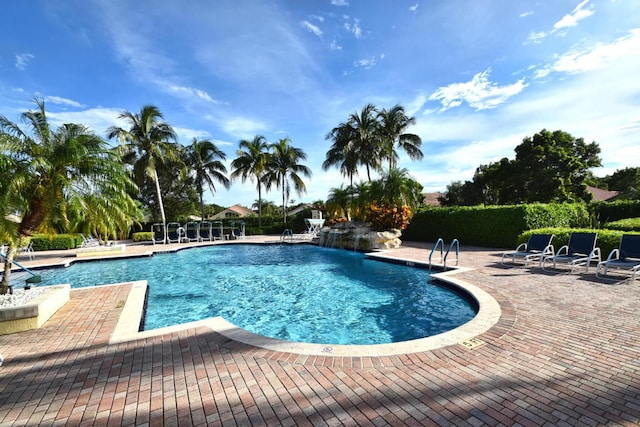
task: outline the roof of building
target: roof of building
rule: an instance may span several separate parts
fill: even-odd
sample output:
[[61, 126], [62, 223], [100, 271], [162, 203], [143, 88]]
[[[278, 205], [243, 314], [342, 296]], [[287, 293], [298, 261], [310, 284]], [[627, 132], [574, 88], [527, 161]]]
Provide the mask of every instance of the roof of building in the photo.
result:
[[615, 199], [621, 192], [605, 190], [590, 186], [586, 187], [593, 196], [593, 201], [611, 201]]

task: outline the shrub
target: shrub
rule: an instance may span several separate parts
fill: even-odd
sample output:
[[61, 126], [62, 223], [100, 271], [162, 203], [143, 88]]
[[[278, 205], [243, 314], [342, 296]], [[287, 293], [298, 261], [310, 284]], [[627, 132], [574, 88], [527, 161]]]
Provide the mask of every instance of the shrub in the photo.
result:
[[44, 235], [39, 233], [39, 235], [35, 235], [31, 238], [33, 250], [36, 251], [59, 250], [66, 250], [75, 248], [84, 241], [80, 235], [72, 234]]
[[132, 234], [132, 238], [134, 242], [153, 241], [153, 232], [137, 232]]
[[635, 231], [640, 232], [640, 218], [626, 218], [628, 219], [623, 219], [616, 221], [605, 223], [603, 226], [603, 228], [615, 230], [626, 231]]
[[626, 201], [604, 202], [594, 202], [589, 205], [589, 210], [595, 220], [601, 223], [613, 222], [622, 219], [640, 217], [640, 200], [628, 200]]
[[431, 207], [422, 209], [415, 215], [407, 228], [403, 233], [403, 239], [418, 241], [435, 242], [439, 237], [447, 241], [457, 238], [462, 244], [488, 247], [505, 248], [514, 246], [520, 234], [526, 230], [544, 227], [585, 227], [589, 225], [589, 217], [585, 204], [534, 204], [502, 206], [453, 207], [449, 208]]
[[391, 207], [374, 203], [369, 207], [369, 211], [367, 215], [367, 220], [371, 225], [374, 230], [384, 230], [395, 229], [404, 230], [408, 225], [412, 214], [411, 210], [408, 206], [396, 207]]

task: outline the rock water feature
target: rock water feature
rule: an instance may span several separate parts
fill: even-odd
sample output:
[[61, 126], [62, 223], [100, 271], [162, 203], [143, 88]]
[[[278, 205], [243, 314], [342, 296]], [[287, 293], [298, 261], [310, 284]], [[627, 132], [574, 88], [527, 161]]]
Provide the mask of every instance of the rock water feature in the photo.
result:
[[338, 223], [330, 227], [324, 227], [318, 234], [318, 242], [319, 246], [339, 248], [363, 252], [386, 249], [399, 248], [402, 242], [400, 241], [401, 231], [396, 229], [385, 231], [373, 231], [368, 224], [354, 222]]

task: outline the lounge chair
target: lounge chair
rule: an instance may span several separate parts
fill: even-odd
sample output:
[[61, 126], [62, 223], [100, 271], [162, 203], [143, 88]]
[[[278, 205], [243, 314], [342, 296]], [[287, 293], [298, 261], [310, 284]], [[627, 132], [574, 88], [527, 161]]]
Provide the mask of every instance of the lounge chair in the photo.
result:
[[210, 222], [206, 221], [202, 221], [199, 225], [199, 235], [200, 241], [212, 241], [213, 239], [212, 230], [212, 226]]
[[184, 230], [179, 223], [175, 222], [171, 222], [167, 224], [167, 243], [179, 243], [182, 241]]
[[151, 230], [153, 234], [153, 244], [161, 243], [162, 244], [166, 243], [166, 229], [162, 223], [154, 223], [152, 226]]
[[90, 235], [88, 236], [83, 235], [85, 234], [80, 234], [81, 238], [82, 237], [83, 241], [80, 245], [81, 248], [92, 247], [99, 246], [100, 243], [99, 240]]
[[214, 241], [217, 240], [224, 240], [224, 232], [223, 223], [219, 221], [215, 221], [217, 222], [212, 223], [212, 237]]
[[25, 256], [26, 256], [30, 259], [28, 260], [33, 260], [34, 251], [33, 250], [32, 243], [30, 240], [27, 245], [19, 247], [18, 248], [16, 253], [16, 257]]
[[620, 241], [619, 248], [612, 250], [607, 259], [597, 264], [596, 275], [598, 277], [607, 276], [609, 269], [625, 270], [631, 274], [631, 281], [635, 280], [640, 270], [640, 235], [623, 234]]
[[184, 227], [184, 235], [183, 240], [187, 242], [197, 242], [200, 240], [199, 231], [199, 224], [196, 222], [187, 222]]
[[593, 232], [575, 232], [570, 235], [568, 244], [563, 246], [552, 256], [543, 257], [542, 264], [543, 271], [548, 263], [552, 263], [553, 268], [556, 269], [558, 263], [570, 265], [572, 274], [576, 267], [585, 265], [585, 273], [588, 273], [588, 269], [592, 262], [600, 263], [601, 259], [601, 255], [600, 248], [596, 247], [597, 233]]
[[539, 260], [541, 265], [544, 256], [554, 256], [554, 248], [551, 242], [553, 238], [553, 234], [532, 234], [526, 243], [522, 243], [516, 247], [515, 251], [502, 254], [501, 264], [505, 265], [505, 258], [511, 258], [511, 263], [516, 263], [516, 259], [523, 259], [525, 268], [530, 261]]
[[232, 223], [232, 226], [231, 239], [244, 239], [245, 237], [245, 223], [243, 222], [239, 222], [239, 224], [240, 228], [236, 227], [235, 223]]

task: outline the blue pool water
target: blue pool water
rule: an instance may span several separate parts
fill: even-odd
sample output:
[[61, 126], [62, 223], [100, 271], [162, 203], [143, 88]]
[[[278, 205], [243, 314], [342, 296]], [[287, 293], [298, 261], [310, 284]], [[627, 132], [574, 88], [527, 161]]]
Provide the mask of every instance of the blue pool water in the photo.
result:
[[377, 344], [403, 341], [430, 336], [455, 328], [473, 318], [476, 313], [473, 305], [452, 290], [430, 283], [429, 271], [367, 259], [361, 253], [304, 245], [220, 245], [191, 249], [169, 254], [158, 254], [152, 257], [77, 263], [67, 268], [42, 271], [43, 285], [70, 283], [73, 288], [147, 279], [149, 286], [149, 298], [145, 324], [146, 330], [219, 316], [249, 331], [270, 337], [301, 342], [336, 344]]

